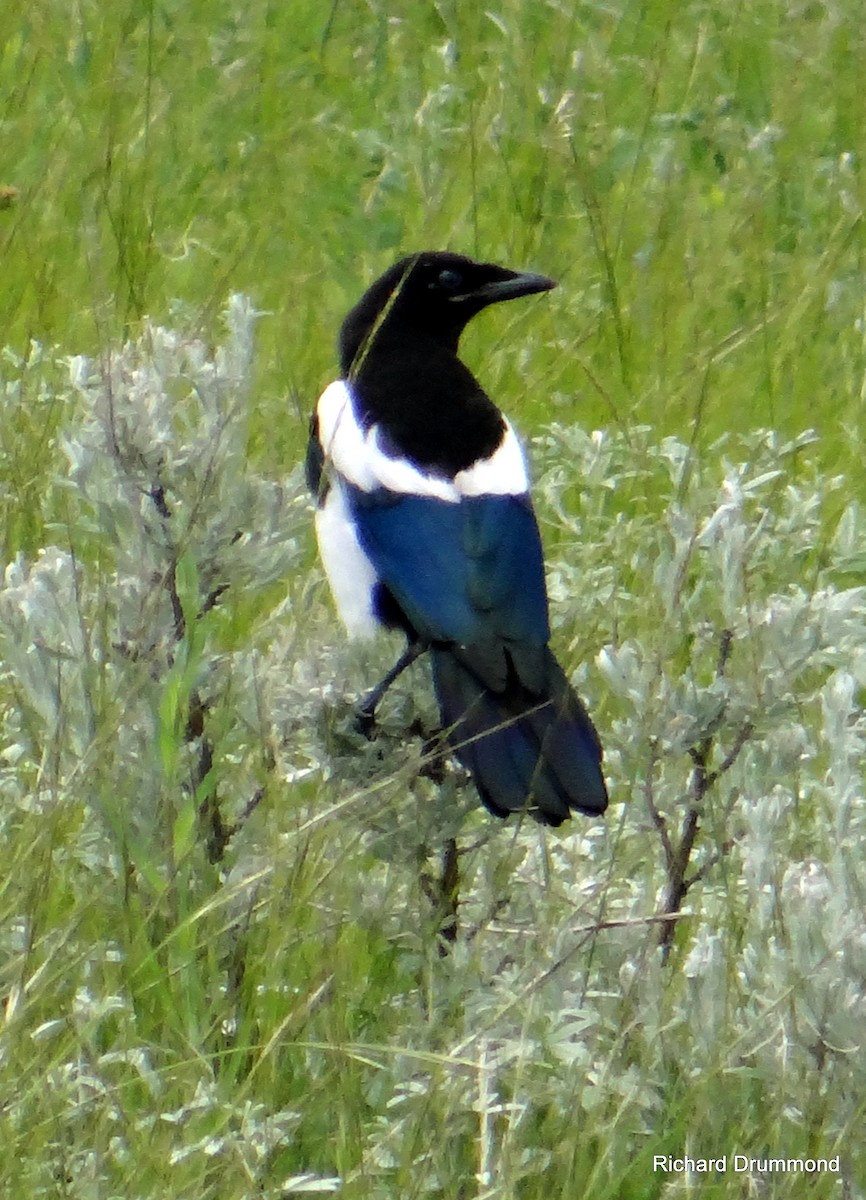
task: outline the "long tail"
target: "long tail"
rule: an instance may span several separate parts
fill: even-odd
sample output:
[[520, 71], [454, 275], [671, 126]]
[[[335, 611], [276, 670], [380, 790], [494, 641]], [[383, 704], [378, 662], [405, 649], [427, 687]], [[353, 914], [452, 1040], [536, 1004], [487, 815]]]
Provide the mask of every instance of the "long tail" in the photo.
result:
[[609, 801], [601, 768], [602, 746], [592, 721], [555, 658], [546, 646], [540, 674], [541, 688], [529, 690], [512, 669], [503, 691], [493, 691], [471, 668], [469, 654], [458, 648], [433, 647], [432, 652], [434, 682], [444, 728], [456, 756], [470, 772], [485, 806], [498, 817], [525, 810], [541, 822], [558, 827], [574, 810], [595, 816], [604, 812]]

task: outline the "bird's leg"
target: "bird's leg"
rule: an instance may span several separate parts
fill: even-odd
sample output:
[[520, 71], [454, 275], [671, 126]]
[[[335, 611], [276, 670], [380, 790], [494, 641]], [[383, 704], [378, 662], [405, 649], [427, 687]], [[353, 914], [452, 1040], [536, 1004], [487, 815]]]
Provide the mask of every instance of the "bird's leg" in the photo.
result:
[[375, 687], [367, 694], [357, 709], [357, 727], [369, 740], [372, 736], [375, 726], [375, 715], [378, 705], [387, 691], [397, 678], [428, 648], [426, 643], [420, 640], [410, 640], [395, 664]]

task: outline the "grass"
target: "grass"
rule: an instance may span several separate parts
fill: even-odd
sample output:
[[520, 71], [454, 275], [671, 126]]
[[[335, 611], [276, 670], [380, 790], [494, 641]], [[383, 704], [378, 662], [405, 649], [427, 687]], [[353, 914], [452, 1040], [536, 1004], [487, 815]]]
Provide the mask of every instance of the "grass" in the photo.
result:
[[[294, 5], [11, 3], [1, 36], [0, 232], [2, 562], [0, 718], [0, 974], [6, 1019], [0, 1037], [0, 1191], [11, 1196], [240, 1197], [647, 1198], [679, 1195], [864, 1196], [862, 686], [866, 679], [862, 581], [863, 285], [863, 31], [854, 7], [828, 4], [579, 4]], [[562, 287], [544, 300], [488, 314], [467, 332], [464, 354], [532, 443], [557, 645], [603, 729], [614, 804], [604, 825], [577, 821], [564, 837], [466, 812], [472, 796], [456, 771], [434, 786], [406, 729], [433, 721], [422, 664], [389, 701], [380, 740], [368, 746], [351, 730], [351, 703], [391, 652], [346, 649], [322, 590], [299, 473], [310, 404], [334, 371], [336, 326], [362, 286], [402, 251], [442, 245], [555, 275]], [[724, 1173], [702, 1178], [653, 1171], [654, 1155], [841, 1158], [840, 1175]], [[461, 848], [460, 935], [447, 959], [437, 953], [439, 846], [456, 833]]]

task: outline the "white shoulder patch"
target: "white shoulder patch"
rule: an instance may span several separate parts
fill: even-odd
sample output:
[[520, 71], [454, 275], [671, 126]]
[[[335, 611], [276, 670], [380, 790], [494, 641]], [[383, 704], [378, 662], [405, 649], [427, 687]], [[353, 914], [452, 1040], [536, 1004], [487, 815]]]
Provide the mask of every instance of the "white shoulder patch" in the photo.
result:
[[506, 431], [502, 442], [489, 458], [479, 460], [470, 467], [458, 473], [454, 479], [454, 484], [461, 496], [468, 497], [488, 494], [503, 495], [519, 495], [528, 491], [529, 483], [523, 451], [510, 423], [505, 418]]
[[369, 432], [368, 441], [373, 453], [372, 468], [379, 484], [397, 493], [437, 498], [454, 504], [461, 498], [453, 482], [440, 476], [427, 475], [409, 460], [403, 457], [393, 457], [382, 451], [379, 444], [379, 426], [374, 424]]
[[374, 424], [366, 433], [357, 421], [349, 387], [345, 381], [340, 380], [328, 385], [318, 402], [319, 437], [325, 457], [339, 474], [362, 491], [371, 492], [380, 486], [401, 494], [428, 496], [455, 503], [461, 498], [457, 489], [449, 480], [425, 474], [407, 458], [387, 455], [380, 447], [378, 426]]
[[327, 387], [318, 402], [319, 439], [325, 456], [337, 473], [364, 492], [371, 492], [380, 486], [400, 494], [431, 497], [452, 503], [458, 503], [462, 498], [487, 494], [504, 495], [519, 495], [528, 491], [528, 477], [522, 449], [510, 423], [506, 420], [505, 437], [492, 455], [457, 473], [453, 480], [427, 475], [407, 458], [386, 454], [380, 446], [379, 428], [375, 423], [366, 433], [357, 421], [349, 385], [339, 379]]
[[344, 380], [337, 380], [327, 387], [318, 401], [317, 408], [319, 438], [326, 461], [354, 485], [367, 492], [375, 490], [376, 482], [368, 463], [369, 454], [366, 447], [366, 437], [355, 416], [350, 392]]

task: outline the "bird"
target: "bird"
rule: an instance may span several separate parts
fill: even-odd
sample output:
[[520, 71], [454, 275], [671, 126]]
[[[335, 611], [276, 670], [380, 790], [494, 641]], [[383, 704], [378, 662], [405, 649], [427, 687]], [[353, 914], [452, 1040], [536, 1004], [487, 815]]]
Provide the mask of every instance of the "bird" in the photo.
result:
[[312, 414], [306, 462], [307, 482], [316, 499], [315, 526], [320, 555], [338, 613], [350, 637], [370, 637], [383, 628], [402, 631], [407, 645], [394, 667], [365, 700], [360, 712], [370, 721], [387, 688], [414, 660], [429, 652], [433, 683], [448, 748], [469, 773], [485, 807], [498, 818], [523, 812], [554, 828], [575, 812], [600, 816], [608, 805], [599, 734], [552, 650], [542, 545], [532, 504], [526, 458], [512, 426], [457, 354], [465, 325], [487, 306], [551, 290], [557, 284], [543, 275], [517, 271], [448, 251], [423, 251], [402, 257], [368, 288], [342, 322], [339, 335], [340, 378], [326, 387]]

